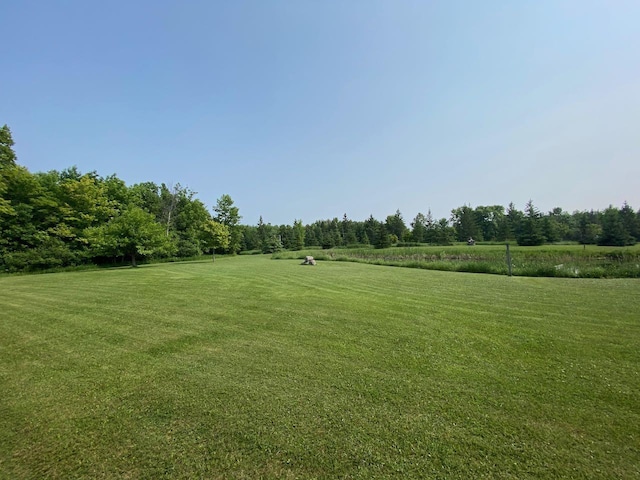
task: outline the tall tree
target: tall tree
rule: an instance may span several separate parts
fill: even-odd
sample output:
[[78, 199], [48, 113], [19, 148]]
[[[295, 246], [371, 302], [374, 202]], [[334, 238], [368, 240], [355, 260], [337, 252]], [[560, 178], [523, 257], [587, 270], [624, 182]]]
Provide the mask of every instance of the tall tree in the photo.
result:
[[258, 231], [257, 226], [242, 225], [242, 246], [241, 251], [245, 251], [260, 250], [261, 246], [258, 236]]
[[395, 235], [398, 241], [403, 241], [405, 236], [408, 231], [401, 213], [400, 210], [396, 210], [394, 215], [387, 216], [385, 223], [386, 230], [388, 234]]
[[456, 232], [456, 237], [458, 241], [466, 241], [471, 238], [478, 240], [482, 240], [482, 236], [480, 228], [478, 224], [476, 215], [474, 211], [470, 206], [465, 205], [451, 211], [451, 221]]
[[449, 225], [449, 222], [445, 217], [434, 223], [433, 234], [433, 243], [437, 245], [451, 245], [455, 237], [455, 229]]
[[529, 246], [542, 245], [544, 242], [544, 237], [542, 231], [541, 215], [540, 214], [533, 204], [532, 200], [529, 200], [525, 207], [525, 218], [522, 220], [519, 235], [517, 238], [518, 245]]
[[348, 245], [357, 244], [358, 240], [356, 232], [356, 227], [353, 221], [348, 218], [346, 213], [344, 213], [342, 221], [342, 231], [343, 245]]
[[261, 217], [260, 215], [259, 220], [257, 227], [257, 233], [259, 241], [259, 248], [261, 249], [268, 244], [269, 234], [270, 234], [269, 230], [270, 230], [268, 226], [264, 223], [262, 215]]
[[305, 243], [305, 228], [303, 224], [302, 225], [302, 220], [295, 220], [292, 231], [292, 244], [290, 248], [294, 250], [300, 250], [304, 247]]
[[378, 220], [374, 218], [372, 213], [364, 223], [364, 234], [368, 238], [370, 245], [377, 245], [379, 238], [378, 238], [381, 224]]
[[8, 186], [8, 178], [13, 170], [16, 166], [16, 155], [13, 149], [14, 142], [9, 127], [5, 124], [0, 130], [0, 215], [13, 215], [15, 211], [11, 204], [10, 198], [6, 197]]
[[230, 236], [230, 231], [227, 226], [214, 220], [207, 220], [204, 225], [202, 233], [204, 243], [212, 252], [212, 260], [215, 261], [215, 257], [216, 249], [226, 250], [229, 246]]
[[206, 207], [200, 200], [193, 198], [194, 193], [187, 189], [183, 189], [178, 196], [178, 201], [172, 217], [172, 227], [171, 238], [176, 242], [177, 248], [177, 255], [181, 257], [190, 257], [200, 255], [206, 246], [202, 240], [201, 232], [211, 217]]
[[229, 228], [230, 234], [230, 238], [229, 245], [227, 249], [229, 252], [234, 254], [239, 252], [241, 247], [241, 240], [242, 231], [239, 224], [241, 217], [239, 214], [239, 209], [234, 206], [234, 202], [228, 194], [224, 194], [217, 200], [217, 204], [214, 208], [215, 216], [215, 220]]
[[506, 217], [506, 224], [504, 230], [505, 236], [506, 234], [505, 240], [514, 240], [518, 238], [520, 232], [522, 221], [524, 217], [523, 213], [516, 208], [513, 202], [510, 202], [507, 208]]
[[6, 124], [0, 128], [0, 168], [6, 166], [16, 166], [16, 155], [13, 149], [14, 142], [9, 128]]
[[175, 216], [176, 210], [180, 201], [181, 197], [188, 196], [189, 192], [182, 188], [179, 183], [172, 186], [168, 186], [163, 182], [160, 187], [161, 222], [165, 227], [166, 236], [169, 236], [171, 230], [175, 221]]
[[424, 214], [419, 212], [411, 223], [412, 231], [411, 230], [413, 242], [421, 243], [426, 241], [427, 233], [427, 229], [426, 224], [427, 220]]
[[476, 207], [475, 212], [476, 222], [479, 226], [480, 230], [480, 236], [474, 237], [476, 240], [493, 241], [498, 239], [499, 226], [504, 216], [504, 207], [500, 205], [493, 205], [489, 206], [480, 206]]
[[387, 248], [392, 246], [392, 234], [389, 233], [385, 224], [380, 223], [378, 228], [376, 248]]
[[320, 227], [316, 221], [313, 224], [305, 226], [305, 246], [309, 247], [314, 246], [316, 247], [321, 245], [322, 231]]
[[619, 210], [621, 220], [627, 233], [631, 236], [630, 242], [637, 242], [640, 238], [640, 223], [638, 222], [638, 218], [632, 207], [625, 201], [622, 208]]
[[426, 215], [424, 218], [425, 232], [423, 241], [429, 243], [435, 243], [434, 235], [436, 229], [437, 223], [434, 219], [432, 213], [429, 208]]
[[635, 243], [635, 240], [626, 229], [618, 209], [610, 205], [603, 213], [602, 222], [602, 232], [598, 240], [598, 245], [609, 246], [620, 246], [631, 245]]
[[602, 227], [597, 218], [596, 212], [574, 212], [574, 217], [576, 217], [576, 223], [577, 225], [574, 239], [583, 245], [588, 244], [596, 244], [602, 232]]
[[107, 257], [116, 257], [125, 256], [130, 258], [132, 266], [136, 266], [138, 257], [156, 254], [167, 255], [171, 253], [173, 245], [166, 236], [163, 226], [157, 223], [154, 216], [135, 206], [127, 209], [104, 225], [87, 229], [87, 236], [96, 251]]
[[153, 182], [144, 182], [130, 186], [129, 193], [130, 200], [133, 204], [152, 214], [157, 220], [161, 220], [162, 216], [162, 208], [160, 194], [160, 187]]

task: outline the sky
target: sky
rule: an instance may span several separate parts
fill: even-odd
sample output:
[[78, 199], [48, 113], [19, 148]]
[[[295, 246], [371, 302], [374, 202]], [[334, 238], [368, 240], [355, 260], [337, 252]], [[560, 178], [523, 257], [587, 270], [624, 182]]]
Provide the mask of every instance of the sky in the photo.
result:
[[601, 209], [627, 201], [636, 211], [640, 206], [640, 8], [638, 0], [379, 1], [375, 0], [271, 1], [70, 0], [1, 2], [0, 123], [10, 126], [19, 163], [33, 172], [76, 168], [104, 176], [115, 174], [129, 185], [149, 181], [187, 187], [211, 209], [222, 194], [230, 194], [247, 225], [257, 225], [260, 216], [273, 225], [346, 216], [361, 221], [372, 215], [380, 221], [399, 210], [408, 225], [418, 212], [449, 219], [451, 210], [464, 205], [514, 205], [522, 211], [528, 199], [543, 213], [559, 206], [567, 211]]

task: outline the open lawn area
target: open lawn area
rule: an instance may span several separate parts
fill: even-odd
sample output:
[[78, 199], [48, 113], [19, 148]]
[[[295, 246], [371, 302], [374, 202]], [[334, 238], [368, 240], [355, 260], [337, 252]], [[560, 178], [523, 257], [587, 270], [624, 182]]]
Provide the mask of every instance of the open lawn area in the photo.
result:
[[0, 478], [236, 478], [488, 478], [640, 478], [640, 279], [533, 278], [433, 271], [344, 262], [320, 262], [316, 267], [300, 266], [298, 260], [272, 260], [266, 256], [239, 256], [204, 262], [147, 265], [137, 268], [0, 277]]

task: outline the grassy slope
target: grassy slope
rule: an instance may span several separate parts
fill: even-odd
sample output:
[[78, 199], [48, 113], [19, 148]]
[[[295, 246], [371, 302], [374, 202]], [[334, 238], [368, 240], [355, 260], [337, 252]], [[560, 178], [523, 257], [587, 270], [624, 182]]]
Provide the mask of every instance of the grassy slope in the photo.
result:
[[221, 259], [217, 262], [152, 265], [139, 268], [0, 278], [0, 478], [84, 477], [177, 478], [367, 478], [396, 476], [400, 478], [630, 478], [640, 476], [640, 283], [636, 280], [577, 280], [503, 277], [393, 268], [341, 262], [321, 262], [316, 268], [256, 256]]

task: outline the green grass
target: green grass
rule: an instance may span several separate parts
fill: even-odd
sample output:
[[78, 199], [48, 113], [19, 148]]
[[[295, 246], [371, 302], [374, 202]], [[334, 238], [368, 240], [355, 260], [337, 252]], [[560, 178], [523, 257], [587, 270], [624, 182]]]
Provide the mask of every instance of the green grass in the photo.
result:
[[[280, 259], [304, 258], [305, 255], [312, 255], [319, 259], [345, 261], [446, 271], [454, 271], [475, 273], [508, 274], [505, 245], [478, 245], [471, 247], [464, 245], [445, 246], [394, 247], [385, 249], [364, 248], [346, 249], [338, 248], [329, 250], [315, 249], [307, 249], [300, 251], [287, 251], [276, 253], [273, 258]], [[574, 245], [565, 244], [534, 247], [511, 246], [512, 274], [518, 276], [562, 277], [577, 278], [640, 278], [640, 244], [633, 247], [609, 247]]]
[[640, 478], [640, 282], [635, 279], [606, 280], [510, 277], [392, 268], [345, 262], [320, 262], [315, 268], [255, 255], [201, 262], [148, 265], [138, 268], [1, 277], [0, 286], [0, 478], [477, 478]]

